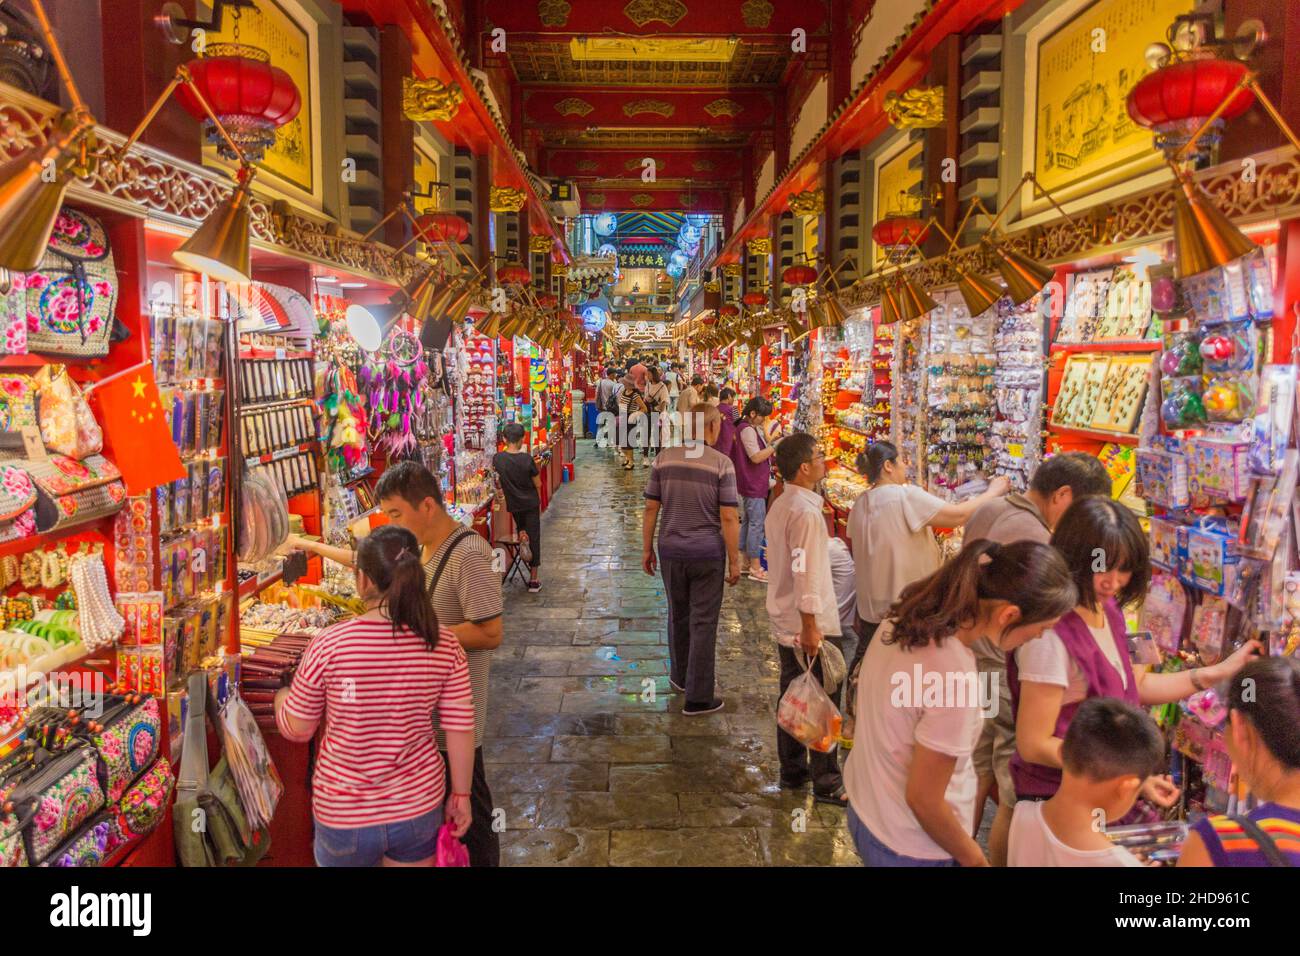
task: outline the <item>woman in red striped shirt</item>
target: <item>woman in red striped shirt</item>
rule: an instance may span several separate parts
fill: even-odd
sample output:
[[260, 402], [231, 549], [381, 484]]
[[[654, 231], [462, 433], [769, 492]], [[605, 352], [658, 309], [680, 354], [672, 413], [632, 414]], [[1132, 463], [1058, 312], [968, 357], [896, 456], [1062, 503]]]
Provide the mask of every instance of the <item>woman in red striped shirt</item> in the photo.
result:
[[445, 773], [431, 721], [435, 712], [446, 735], [453, 791], [445, 804], [446, 816], [458, 838], [472, 822], [469, 795], [474, 759], [474, 712], [466, 657], [455, 635], [439, 626], [425, 588], [419, 545], [410, 531], [391, 525], [378, 528], [360, 542], [356, 557], [357, 591], [368, 607], [364, 614], [330, 628], [312, 640], [289, 687], [276, 696], [276, 718], [281, 735], [296, 742], [310, 741], [323, 717], [326, 726], [313, 778], [314, 856], [319, 866], [433, 866], [437, 834], [444, 816]]

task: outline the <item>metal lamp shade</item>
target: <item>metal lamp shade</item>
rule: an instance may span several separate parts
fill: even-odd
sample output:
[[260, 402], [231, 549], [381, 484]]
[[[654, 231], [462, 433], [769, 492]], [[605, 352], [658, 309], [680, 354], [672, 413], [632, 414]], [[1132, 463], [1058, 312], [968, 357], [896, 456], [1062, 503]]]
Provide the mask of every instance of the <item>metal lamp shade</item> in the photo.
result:
[[247, 283], [251, 281], [250, 233], [251, 221], [249, 206], [251, 178], [245, 178], [228, 197], [216, 206], [189, 239], [173, 253], [173, 259], [183, 268], [204, 274], [213, 279], [230, 283]]
[[881, 308], [881, 324], [893, 324], [901, 320], [900, 304], [897, 290], [887, 284], [882, 291]]
[[1180, 179], [1181, 189], [1175, 192], [1174, 234], [1178, 275], [1185, 278], [1225, 265], [1255, 250], [1257, 246], [1236, 228], [1198, 184], [1189, 180]]
[[796, 341], [808, 333], [809, 330], [801, 325], [798, 319], [798, 314], [791, 310], [786, 318], [784, 326], [786, 332], [791, 342]]
[[898, 291], [899, 313], [902, 319], [911, 319], [918, 318], [936, 308], [938, 304], [930, 297], [926, 291], [915, 283], [909, 278], [904, 278], [900, 284]]
[[827, 295], [822, 301], [827, 317], [829, 326], [842, 327], [847, 318], [847, 314], [843, 307], [835, 296], [831, 295]]
[[484, 316], [476, 325], [476, 331], [481, 335], [489, 337], [495, 337], [499, 335], [501, 330], [501, 322], [500, 313], [493, 311], [489, 311]]
[[993, 306], [1003, 295], [1003, 289], [992, 281], [983, 277], [962, 271], [959, 275], [958, 290], [963, 299], [969, 313], [973, 317], [980, 315]]
[[[0, 166], [0, 268], [24, 272], [35, 270], [45, 252], [71, 176], [66, 167], [66, 154], [75, 137], [65, 134], [52, 139], [43, 146], [34, 148]], [[47, 181], [47, 169], [55, 170], [56, 174], [52, 181]]]
[[1000, 243], [995, 243], [991, 244], [998, 257], [998, 269], [1007, 286], [1007, 294], [1016, 306], [1023, 305], [1040, 292], [1054, 276], [1054, 270]]
[[453, 286], [453, 294], [445, 307], [446, 317], [454, 324], [462, 322], [466, 319], [473, 299], [474, 286], [467, 282], [462, 286]]

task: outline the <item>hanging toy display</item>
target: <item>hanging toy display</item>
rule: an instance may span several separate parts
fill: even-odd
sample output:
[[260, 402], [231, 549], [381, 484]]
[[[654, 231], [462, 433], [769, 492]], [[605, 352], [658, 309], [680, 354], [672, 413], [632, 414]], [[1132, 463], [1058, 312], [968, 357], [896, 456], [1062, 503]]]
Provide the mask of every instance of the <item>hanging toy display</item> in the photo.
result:
[[415, 457], [418, 453], [418, 444], [414, 431], [414, 418], [420, 414], [424, 401], [421, 386], [428, 374], [428, 368], [423, 356], [423, 348], [415, 336], [403, 330], [395, 330], [384, 348], [359, 371], [358, 380], [369, 410], [368, 433], [376, 451], [383, 451], [393, 460]]
[[332, 363], [326, 379], [326, 396], [322, 403], [326, 418], [326, 445], [330, 469], [348, 474], [365, 467], [368, 458], [365, 428], [366, 412], [354, 374], [346, 364], [336, 360]]

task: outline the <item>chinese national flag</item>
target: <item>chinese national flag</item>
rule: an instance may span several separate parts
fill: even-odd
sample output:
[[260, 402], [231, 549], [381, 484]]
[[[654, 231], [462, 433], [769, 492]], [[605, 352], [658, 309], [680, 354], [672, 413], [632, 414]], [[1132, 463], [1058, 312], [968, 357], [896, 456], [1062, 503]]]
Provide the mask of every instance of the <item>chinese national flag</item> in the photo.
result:
[[121, 472], [128, 494], [139, 495], [158, 485], [184, 478], [187, 474], [175, 445], [150, 363], [127, 371], [95, 387], [91, 393], [99, 405], [99, 421], [104, 434], [106, 454]]

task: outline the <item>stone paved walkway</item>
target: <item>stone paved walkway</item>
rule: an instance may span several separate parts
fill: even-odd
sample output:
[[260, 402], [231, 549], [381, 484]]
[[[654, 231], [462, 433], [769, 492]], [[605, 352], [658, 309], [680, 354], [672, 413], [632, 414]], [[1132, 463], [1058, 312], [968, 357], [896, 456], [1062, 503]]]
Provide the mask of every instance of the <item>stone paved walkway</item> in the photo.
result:
[[666, 606], [661, 579], [646, 576], [640, 567], [643, 490], [649, 468], [626, 472], [614, 464], [612, 453], [580, 440], [575, 482], [562, 486], [543, 520], [543, 591], [530, 596], [516, 580], [506, 588], [505, 638], [494, 658], [485, 753], [495, 805], [504, 810], [503, 865], [857, 865], [842, 809], [814, 804], [810, 792], [784, 793], [777, 786], [775, 710], [778, 673], [774, 643], [769, 638], [763, 586], [744, 580], [727, 591], [720, 618], [717, 677], [727, 707], [715, 715], [683, 717], [681, 696], [667, 686]]

